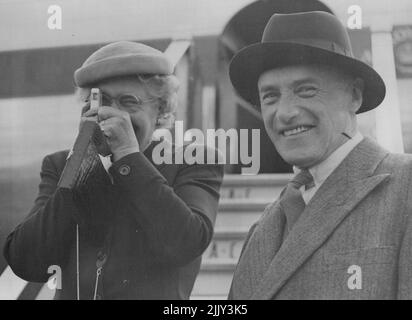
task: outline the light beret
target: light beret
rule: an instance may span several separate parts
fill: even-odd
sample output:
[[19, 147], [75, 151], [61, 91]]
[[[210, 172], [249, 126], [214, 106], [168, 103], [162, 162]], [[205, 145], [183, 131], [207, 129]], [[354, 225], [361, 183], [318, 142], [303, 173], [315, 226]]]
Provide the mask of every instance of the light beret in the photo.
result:
[[118, 76], [123, 76], [137, 74], [152, 74], [169, 75], [173, 73], [173, 67], [172, 63], [164, 53], [154, 48], [140, 43], [125, 41], [122, 41], [109, 44], [99, 49], [89, 56], [80, 68], [75, 71], [74, 76], [74, 81], [77, 87], [85, 87], [105, 79]]

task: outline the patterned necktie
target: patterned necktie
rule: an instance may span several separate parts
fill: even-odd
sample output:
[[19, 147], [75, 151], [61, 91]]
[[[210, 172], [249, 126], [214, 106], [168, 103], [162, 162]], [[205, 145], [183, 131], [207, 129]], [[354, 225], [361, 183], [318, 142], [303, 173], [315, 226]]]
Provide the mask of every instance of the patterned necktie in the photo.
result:
[[304, 210], [306, 205], [299, 189], [303, 186], [305, 186], [305, 191], [313, 187], [314, 187], [314, 180], [308, 169], [303, 169], [290, 180], [280, 200], [280, 204], [286, 217], [287, 227], [288, 233], [292, 228], [294, 224], [298, 219], [301, 214]]

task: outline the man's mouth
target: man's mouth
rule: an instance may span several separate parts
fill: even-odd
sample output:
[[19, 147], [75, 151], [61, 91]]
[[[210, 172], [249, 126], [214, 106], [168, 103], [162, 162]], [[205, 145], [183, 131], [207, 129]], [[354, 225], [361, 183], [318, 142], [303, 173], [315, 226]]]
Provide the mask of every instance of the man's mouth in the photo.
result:
[[297, 135], [305, 132], [308, 131], [313, 128], [313, 126], [309, 126], [303, 125], [301, 126], [299, 126], [292, 128], [280, 131], [281, 135], [282, 135], [286, 137]]

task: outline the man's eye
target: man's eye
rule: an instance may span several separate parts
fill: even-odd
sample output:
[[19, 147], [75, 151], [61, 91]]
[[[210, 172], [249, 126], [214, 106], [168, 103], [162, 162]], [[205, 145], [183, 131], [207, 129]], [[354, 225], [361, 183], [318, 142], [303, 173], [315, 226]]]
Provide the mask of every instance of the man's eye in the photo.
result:
[[318, 90], [318, 88], [313, 86], [302, 86], [297, 89], [296, 92], [300, 97], [307, 98], [312, 97], [317, 94]]
[[261, 98], [262, 102], [266, 104], [271, 103], [273, 103], [277, 101], [279, 97], [279, 93], [273, 92], [269, 92], [264, 94], [263, 94]]

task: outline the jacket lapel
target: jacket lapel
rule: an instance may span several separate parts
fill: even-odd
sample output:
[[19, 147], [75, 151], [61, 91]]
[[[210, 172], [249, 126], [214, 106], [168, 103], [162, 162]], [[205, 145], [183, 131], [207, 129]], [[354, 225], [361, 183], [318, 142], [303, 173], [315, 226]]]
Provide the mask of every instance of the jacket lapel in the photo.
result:
[[285, 224], [285, 218], [281, 212], [278, 200], [267, 207], [257, 225], [249, 236], [249, 240], [245, 242], [245, 246], [242, 251], [240, 259], [235, 271], [231, 291], [233, 299], [249, 299], [267, 270], [272, 260], [282, 243], [282, 235]]
[[354, 207], [376, 187], [387, 178], [389, 174], [372, 175], [377, 166], [388, 153], [369, 139], [365, 138], [361, 143], [357, 145], [321, 186], [307, 206], [268, 267], [259, 285], [252, 295], [252, 299], [271, 299], [300, 266], [319, 248]]

